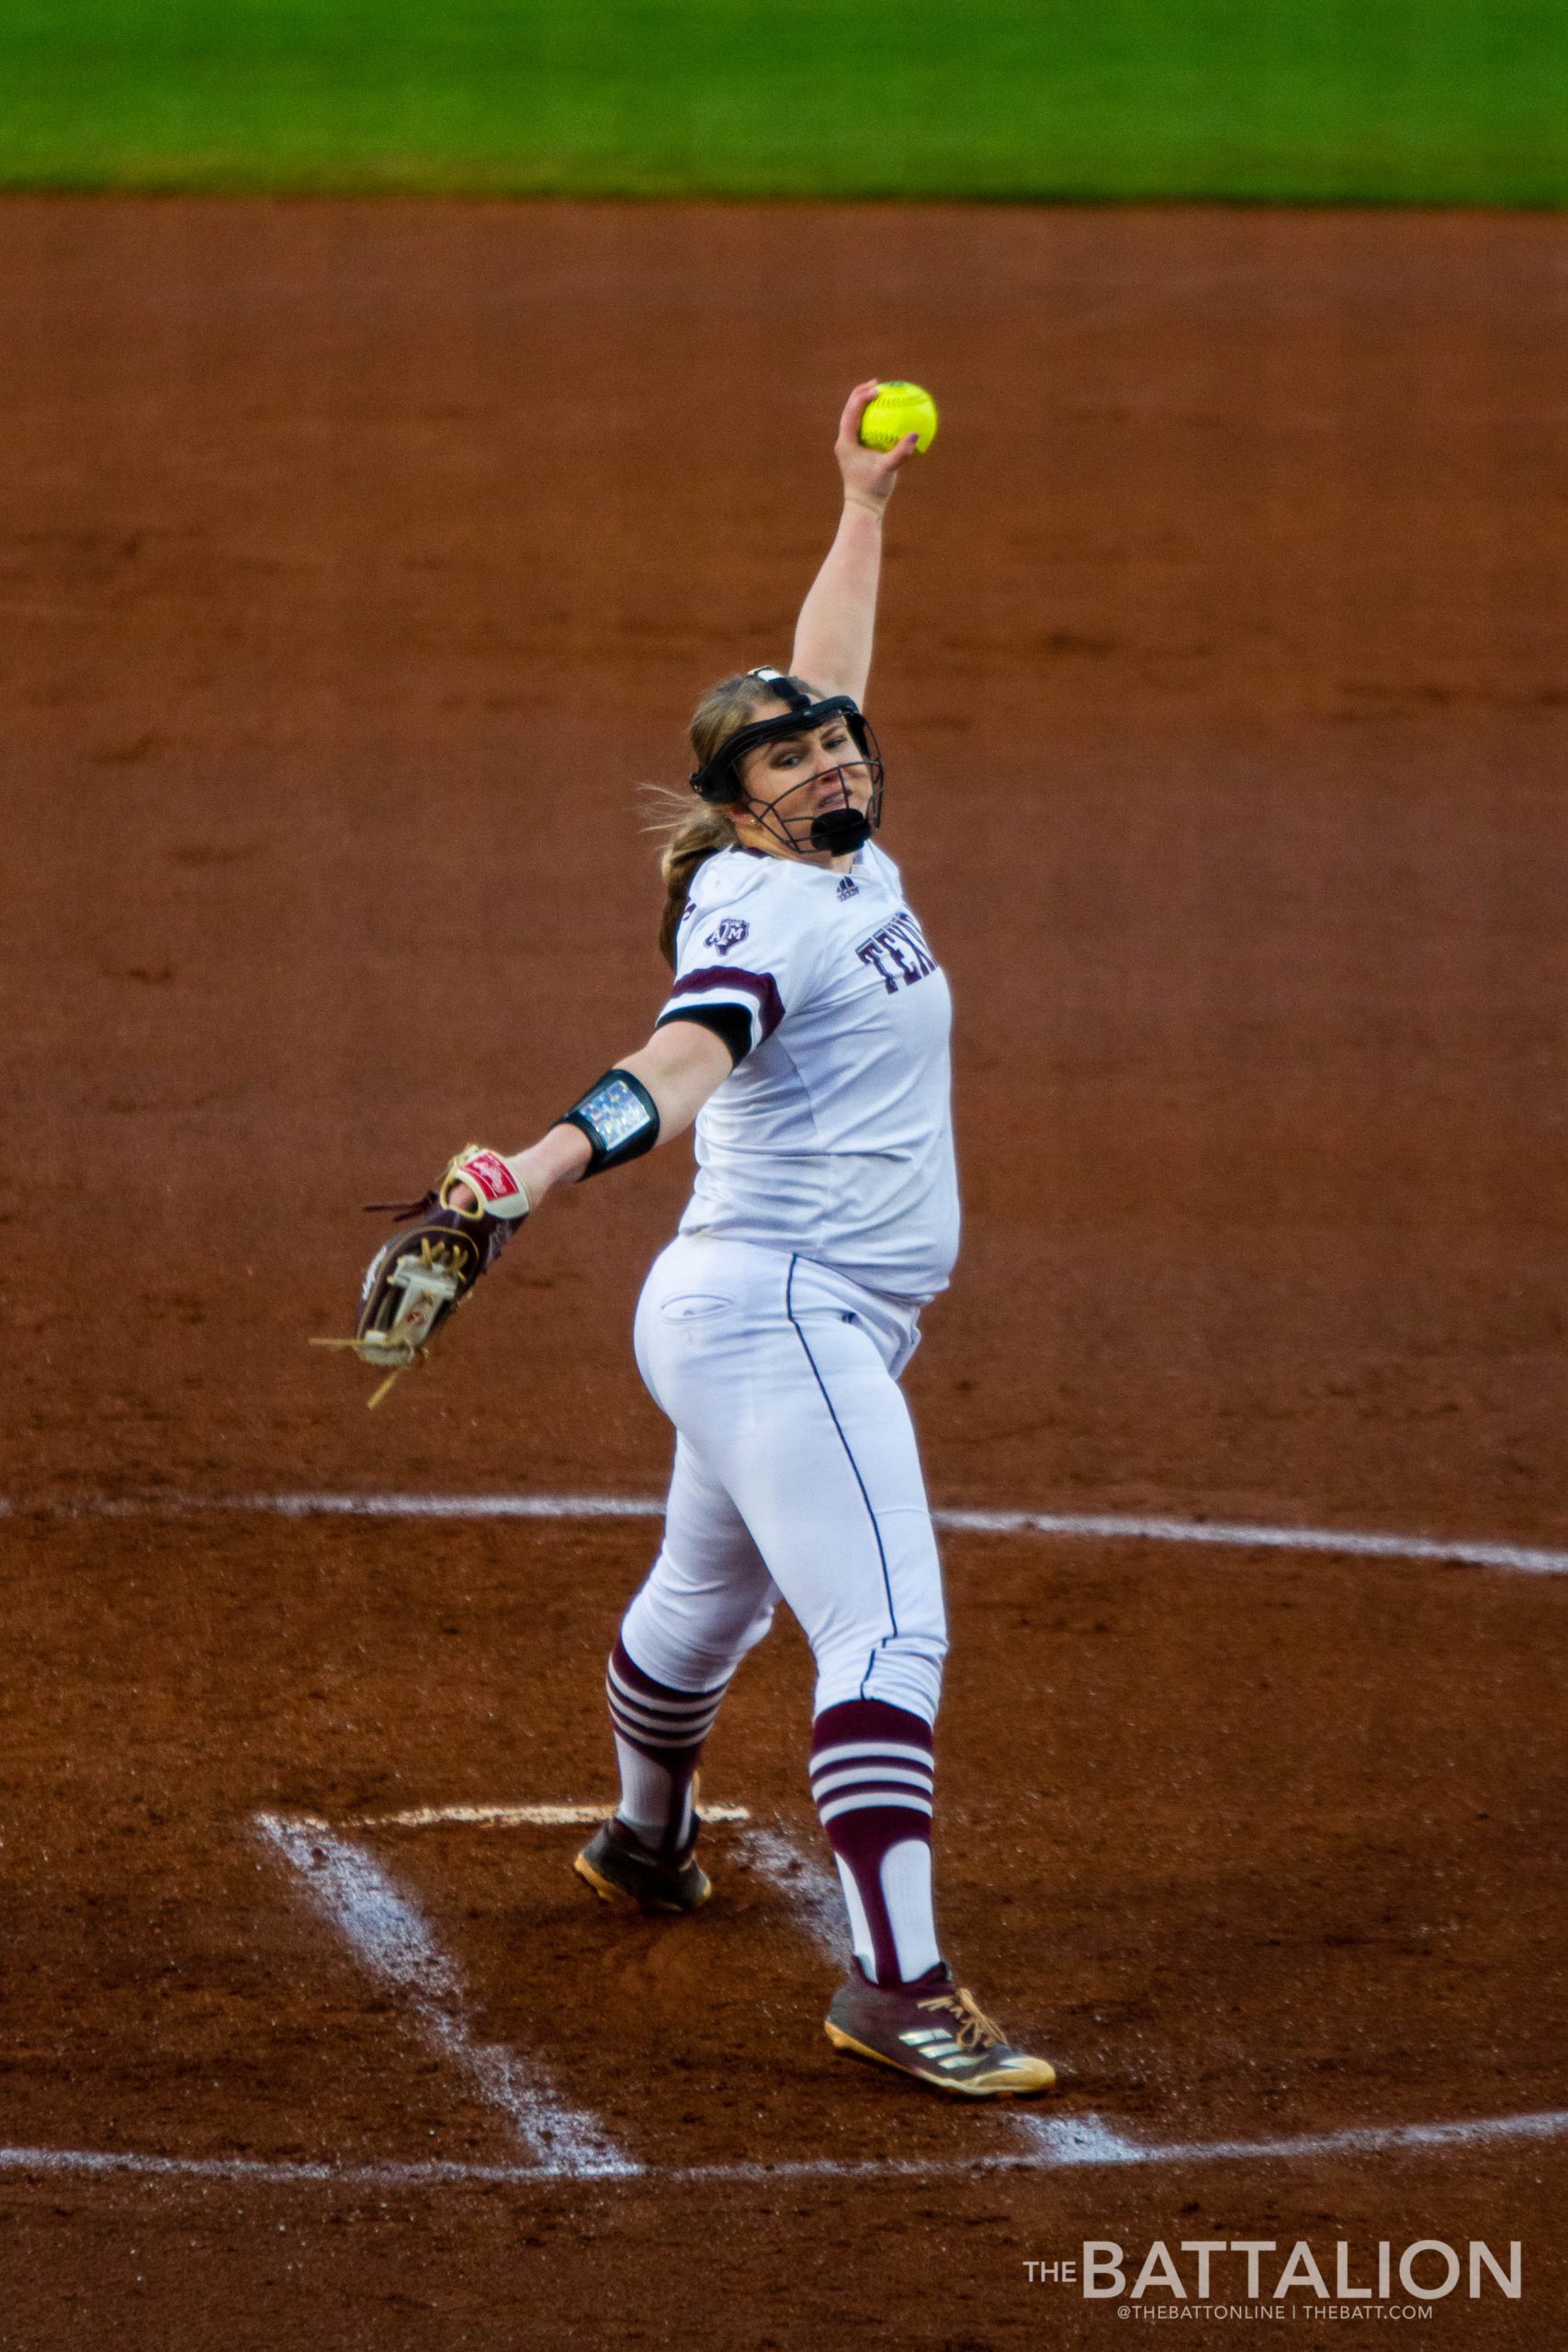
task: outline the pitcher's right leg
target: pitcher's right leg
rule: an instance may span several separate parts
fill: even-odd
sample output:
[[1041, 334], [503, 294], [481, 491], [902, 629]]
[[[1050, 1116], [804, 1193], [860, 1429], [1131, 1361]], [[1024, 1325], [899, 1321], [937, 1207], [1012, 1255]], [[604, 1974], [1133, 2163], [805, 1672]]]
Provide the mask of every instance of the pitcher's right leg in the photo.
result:
[[698, 1830], [694, 1786], [704, 1747], [739, 1660], [769, 1629], [777, 1598], [763, 1563], [728, 1498], [705, 1470], [689, 1441], [678, 1437], [662, 1549], [624, 1620], [607, 1668], [606, 1691], [621, 1781], [621, 1797], [615, 1815], [584, 1848], [576, 1868], [601, 1896], [634, 1901], [646, 1909], [683, 1913], [700, 1906], [712, 1889], [694, 1856]]

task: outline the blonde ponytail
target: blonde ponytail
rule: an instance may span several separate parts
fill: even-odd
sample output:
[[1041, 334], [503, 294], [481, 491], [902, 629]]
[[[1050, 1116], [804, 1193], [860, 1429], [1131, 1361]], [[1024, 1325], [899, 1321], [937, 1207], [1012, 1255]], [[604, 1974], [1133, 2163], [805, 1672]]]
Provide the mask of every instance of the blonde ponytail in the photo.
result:
[[700, 803], [672, 824], [661, 851], [660, 865], [667, 894], [659, 926], [659, 949], [672, 970], [676, 960], [675, 943], [679, 923], [683, 914], [693, 876], [705, 860], [723, 849], [737, 845], [739, 835], [727, 811], [717, 805]]

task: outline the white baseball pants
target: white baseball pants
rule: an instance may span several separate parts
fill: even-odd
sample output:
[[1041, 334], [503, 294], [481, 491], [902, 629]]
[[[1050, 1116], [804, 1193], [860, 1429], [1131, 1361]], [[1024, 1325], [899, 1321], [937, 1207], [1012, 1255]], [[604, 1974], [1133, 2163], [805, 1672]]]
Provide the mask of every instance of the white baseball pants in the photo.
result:
[[678, 1237], [653, 1264], [637, 1306], [635, 1347], [645, 1385], [678, 1431], [663, 1545], [621, 1629], [627, 1651], [643, 1671], [677, 1690], [711, 1690], [766, 1633], [781, 1596], [802, 1624], [817, 1661], [816, 1713], [850, 1699], [874, 1699], [935, 1722], [947, 1639], [941, 1571], [912, 1424], [897, 1382], [919, 1340], [916, 1313], [804, 1258], [740, 1242], [694, 1235]]

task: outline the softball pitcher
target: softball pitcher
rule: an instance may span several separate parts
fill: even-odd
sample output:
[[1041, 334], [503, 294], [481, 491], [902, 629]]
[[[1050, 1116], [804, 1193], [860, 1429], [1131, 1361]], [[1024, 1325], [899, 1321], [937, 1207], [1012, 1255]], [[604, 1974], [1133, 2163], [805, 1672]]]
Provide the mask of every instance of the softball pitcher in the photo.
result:
[[510, 1158], [477, 1147], [461, 1153], [367, 1275], [357, 1346], [390, 1375], [412, 1358], [551, 1188], [617, 1170], [695, 1123], [696, 1181], [677, 1235], [650, 1270], [636, 1317], [640, 1374], [677, 1432], [663, 1544], [611, 1651], [606, 1686], [622, 1796], [574, 1864], [600, 1897], [678, 1915], [708, 1900], [694, 1796], [699, 1759], [740, 1658], [766, 1634], [781, 1596], [807, 1632], [817, 1664], [810, 1788], [841, 1880], [856, 1961], [825, 2018], [834, 2046], [972, 2098], [1041, 2092], [1055, 2082], [1051, 2065], [1010, 2045], [953, 1977], [934, 1922], [931, 1873], [932, 1739], [947, 1641], [942, 1577], [915, 1437], [898, 1381], [918, 1343], [919, 1309], [947, 1284], [960, 1229], [949, 1104], [949, 986], [876, 834], [883, 803], [883, 760], [861, 706], [871, 662], [884, 513], [917, 435], [879, 452], [859, 439], [874, 381], [850, 395], [835, 444], [845, 501], [836, 537], [800, 612], [788, 672], [760, 666], [705, 694], [692, 720], [694, 812], [674, 827], [662, 860], [668, 892], [661, 939], [674, 978], [648, 1043], [604, 1074], [541, 1139]]

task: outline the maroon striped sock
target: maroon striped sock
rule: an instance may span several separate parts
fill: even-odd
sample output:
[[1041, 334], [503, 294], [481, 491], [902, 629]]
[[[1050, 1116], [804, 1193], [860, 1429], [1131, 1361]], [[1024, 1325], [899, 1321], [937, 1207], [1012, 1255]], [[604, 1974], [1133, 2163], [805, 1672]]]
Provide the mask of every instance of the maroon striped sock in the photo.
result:
[[881, 1702], [856, 1700], [826, 1708], [814, 1724], [810, 1769], [813, 1796], [841, 1878], [857, 1956], [867, 1977], [877, 1983], [908, 1982], [928, 1973], [942, 1959], [934, 1925], [931, 1887], [932, 1736], [923, 1718]]
[[683, 1691], [656, 1680], [636, 1665], [618, 1636], [607, 1668], [606, 1690], [623, 1788], [616, 1816], [653, 1849], [671, 1854], [688, 1847], [696, 1830], [693, 1782], [707, 1738], [728, 1682], [698, 1692]]

